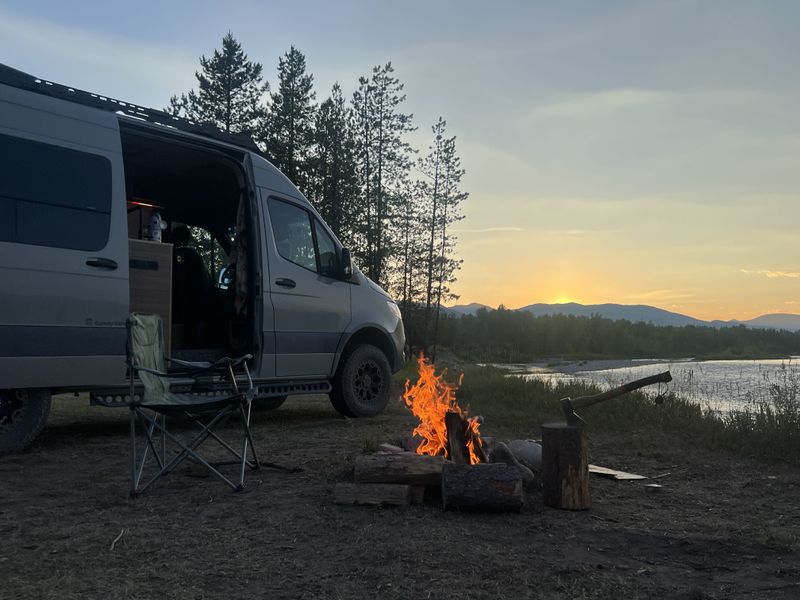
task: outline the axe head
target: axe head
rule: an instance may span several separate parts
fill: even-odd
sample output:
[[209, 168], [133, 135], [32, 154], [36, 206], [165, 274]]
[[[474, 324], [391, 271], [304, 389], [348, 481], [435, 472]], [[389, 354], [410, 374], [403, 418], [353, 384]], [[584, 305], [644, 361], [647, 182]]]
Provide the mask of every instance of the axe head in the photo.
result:
[[564, 412], [567, 425], [572, 426], [581, 427], [586, 426], [586, 422], [575, 412], [570, 398], [567, 397], [560, 400], [561, 405]]

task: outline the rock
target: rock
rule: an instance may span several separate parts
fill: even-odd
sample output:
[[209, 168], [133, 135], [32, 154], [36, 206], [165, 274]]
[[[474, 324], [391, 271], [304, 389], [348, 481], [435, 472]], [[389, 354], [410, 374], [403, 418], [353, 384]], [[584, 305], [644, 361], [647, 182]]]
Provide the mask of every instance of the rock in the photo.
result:
[[540, 471], [542, 467], [542, 449], [541, 445], [530, 440], [518, 440], [509, 441], [508, 447], [516, 458], [525, 466], [534, 471]]
[[517, 460], [512, 452], [505, 443], [499, 442], [493, 447], [489, 457], [490, 462], [495, 463], [504, 463], [517, 468], [524, 487], [530, 487], [535, 481], [535, 477], [532, 471]]

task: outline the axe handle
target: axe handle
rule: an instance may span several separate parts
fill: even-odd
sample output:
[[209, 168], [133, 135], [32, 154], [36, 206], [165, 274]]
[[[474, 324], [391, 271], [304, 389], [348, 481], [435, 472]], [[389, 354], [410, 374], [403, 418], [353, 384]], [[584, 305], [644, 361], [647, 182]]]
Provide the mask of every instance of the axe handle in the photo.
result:
[[596, 395], [578, 397], [570, 401], [573, 408], [580, 408], [592, 405], [647, 386], [657, 383], [667, 383], [672, 380], [671, 373], [667, 370], [666, 372], [636, 380], [618, 387]]

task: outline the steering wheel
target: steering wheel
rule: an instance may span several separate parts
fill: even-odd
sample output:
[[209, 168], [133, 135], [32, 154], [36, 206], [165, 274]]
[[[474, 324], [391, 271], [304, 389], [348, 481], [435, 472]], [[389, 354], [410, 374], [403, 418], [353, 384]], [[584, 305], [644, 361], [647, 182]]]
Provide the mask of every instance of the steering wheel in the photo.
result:
[[219, 274], [218, 283], [219, 288], [225, 290], [229, 289], [235, 281], [236, 275], [236, 263], [231, 263], [222, 269]]

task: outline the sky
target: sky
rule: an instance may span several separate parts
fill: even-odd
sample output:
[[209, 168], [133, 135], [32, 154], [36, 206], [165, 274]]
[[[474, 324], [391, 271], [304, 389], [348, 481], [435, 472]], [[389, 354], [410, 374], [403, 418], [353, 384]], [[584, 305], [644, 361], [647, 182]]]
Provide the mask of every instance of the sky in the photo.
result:
[[518, 307], [537, 302], [648, 304], [705, 319], [746, 319], [770, 312], [800, 313], [800, 35], [800, 2], [722, 0], [513, 2], [458, 1], [226, 2], [46, 2], [6, 0], [0, 5], [0, 62], [47, 79], [148, 106], [164, 107], [171, 95], [193, 88], [199, 55], [210, 55], [230, 29], [251, 58], [262, 63], [269, 83], [276, 83], [277, 58], [293, 44], [305, 53], [320, 101], [338, 80], [348, 96], [372, 66], [391, 60], [407, 94], [406, 107], [419, 129], [408, 140], [423, 151], [429, 143], [431, 125], [441, 116], [446, 119], [466, 171], [462, 187], [470, 194], [462, 209], [466, 218], [455, 227], [463, 266], [454, 289], [462, 302]]

